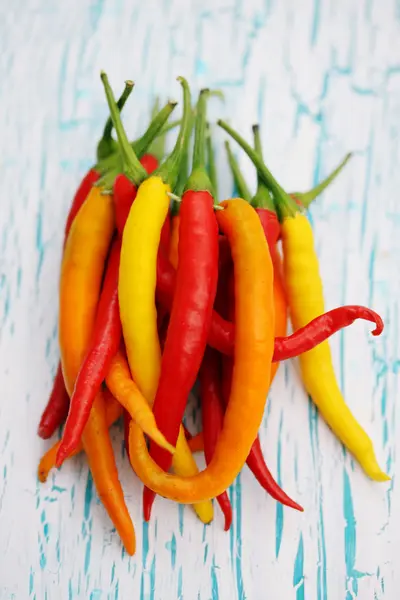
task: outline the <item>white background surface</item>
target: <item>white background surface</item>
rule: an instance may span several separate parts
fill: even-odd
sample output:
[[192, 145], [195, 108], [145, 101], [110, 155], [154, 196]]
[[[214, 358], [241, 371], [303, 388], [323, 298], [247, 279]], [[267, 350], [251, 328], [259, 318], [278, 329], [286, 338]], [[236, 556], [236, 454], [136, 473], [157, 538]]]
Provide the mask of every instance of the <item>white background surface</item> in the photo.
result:
[[[204, 528], [190, 510], [158, 498], [149, 527], [142, 526], [141, 488], [121, 454], [122, 432], [115, 427], [115, 446], [123, 484], [137, 531], [138, 551], [134, 558], [126, 556], [97, 497], [83, 457], [70, 461], [43, 486], [36, 481], [36, 466], [47, 445], [36, 437], [36, 426], [48, 395], [57, 361], [57, 289], [63, 224], [75, 187], [94, 159], [94, 149], [107, 113], [98, 71], [106, 69], [117, 94], [128, 77], [138, 83], [124, 116], [131, 138], [144, 129], [153, 95], [180, 97], [176, 75], [188, 76], [195, 94], [204, 85], [224, 90], [227, 103], [210, 102], [210, 117], [226, 116], [247, 137], [253, 122], [261, 122], [267, 164], [288, 190], [306, 190], [325, 175], [351, 149], [356, 154], [343, 175], [311, 210], [328, 308], [344, 303], [366, 303], [383, 315], [387, 329], [379, 339], [371, 338], [368, 326], [358, 323], [331, 341], [339, 381], [352, 409], [373, 438], [380, 461], [393, 475], [400, 427], [397, 405], [399, 394], [400, 199], [399, 142], [400, 112], [400, 4], [394, 0], [296, 0], [109, 1], [15, 0], [2, 6], [0, 25], [0, 148], [1, 180], [0, 249], [0, 600], [92, 599], [281, 600], [396, 600], [399, 587], [400, 495], [395, 477], [388, 485], [369, 482], [316, 415], [303, 391], [293, 363], [281, 368], [271, 393], [261, 437], [268, 463], [286, 491], [306, 508], [303, 515], [279, 507], [262, 492], [246, 468], [230, 491], [235, 513], [232, 532], [224, 533], [218, 508], [213, 525]], [[223, 134], [216, 131], [222, 190], [225, 196], [232, 192], [222, 146]], [[254, 183], [254, 170], [240, 154], [247, 177]]]

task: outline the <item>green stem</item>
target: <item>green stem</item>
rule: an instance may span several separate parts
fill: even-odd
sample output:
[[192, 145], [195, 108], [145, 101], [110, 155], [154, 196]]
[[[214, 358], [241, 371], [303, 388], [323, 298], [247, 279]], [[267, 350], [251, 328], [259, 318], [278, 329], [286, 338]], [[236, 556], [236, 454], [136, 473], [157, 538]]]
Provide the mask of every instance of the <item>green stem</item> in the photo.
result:
[[[172, 101], [170, 101], [158, 114], [141, 137], [131, 143], [131, 145], [138, 158], [141, 158], [154, 138], [165, 128], [165, 124], [171, 113], [174, 109], [177, 103]], [[95, 169], [102, 175], [106, 173], [111, 169], [116, 169], [121, 162], [120, 152], [118, 152], [102, 160], [95, 165]]]
[[[107, 157], [116, 152], [118, 148], [118, 143], [112, 138], [113, 122], [111, 116], [109, 116], [104, 127], [103, 135], [97, 146], [97, 160], [99, 161]], [[120, 97], [117, 102], [117, 107], [120, 113], [133, 89], [133, 82], [131, 81], [125, 82], [125, 87]]]
[[180, 82], [183, 89], [183, 113], [180, 131], [174, 148], [172, 152], [165, 162], [160, 166], [154, 174], [162, 178], [164, 182], [169, 183], [172, 188], [175, 186], [183, 153], [185, 148], [185, 143], [189, 134], [191, 115], [191, 98], [189, 85], [184, 77], [178, 77], [178, 81]]
[[101, 72], [101, 77], [104, 87], [111, 116], [118, 139], [124, 167], [124, 171], [127, 177], [137, 186], [147, 177], [147, 174], [129, 143], [126, 133], [121, 120], [120, 114], [116, 105], [114, 95], [110, 86], [106, 72]]
[[154, 117], [145, 133], [131, 145], [136, 155], [141, 158], [148, 149], [151, 143], [161, 131], [173, 110], [175, 109], [177, 102], [173, 101], [169, 101], [158, 114]]
[[208, 122], [207, 127], [206, 139], [208, 171], [209, 178], [212, 186], [213, 194], [212, 193], [215, 202], [218, 202], [218, 178], [216, 168], [215, 155], [213, 143], [211, 133], [211, 128]]
[[226, 131], [243, 149], [256, 167], [264, 181], [272, 193], [279, 212], [279, 216], [281, 220], [286, 217], [294, 216], [299, 210], [299, 208], [295, 202], [282, 188], [270, 172], [262, 160], [251, 146], [234, 130], [226, 123], [222, 120], [218, 120], [218, 125]]
[[[252, 206], [256, 208], [260, 208], [265, 209], [271, 211], [275, 213], [275, 208], [273, 198], [272, 198], [268, 188], [265, 184], [258, 171], [257, 172], [257, 188], [256, 193], [253, 198], [251, 202]], [[259, 156], [263, 161], [263, 156], [259, 125], [253, 125], [254, 149]]]
[[[160, 131], [162, 132], [155, 138], [149, 147], [148, 152], [157, 158], [159, 162], [164, 158], [165, 154], [165, 148], [166, 136], [165, 132]], [[152, 121], [160, 110], [160, 104], [159, 97], [156, 97], [152, 110], [151, 116]]]
[[299, 200], [303, 206], [307, 209], [312, 202], [328, 187], [339, 174], [343, 169], [352, 156], [352, 153], [348, 153], [341, 162], [334, 170], [334, 171], [316, 186], [312, 189], [305, 193], [301, 193], [295, 192], [290, 195], [293, 196]]
[[207, 99], [210, 94], [209, 89], [203, 89], [200, 92], [196, 108], [195, 135], [192, 171], [185, 187], [185, 191], [191, 190], [194, 191], [208, 191], [212, 196], [213, 188], [206, 169], [205, 143], [206, 125], [206, 113]]
[[229, 164], [234, 181], [236, 187], [240, 197], [249, 202], [251, 201], [251, 193], [248, 187], [238, 162], [233, 153], [228, 141], [225, 141], [225, 146], [227, 154]]

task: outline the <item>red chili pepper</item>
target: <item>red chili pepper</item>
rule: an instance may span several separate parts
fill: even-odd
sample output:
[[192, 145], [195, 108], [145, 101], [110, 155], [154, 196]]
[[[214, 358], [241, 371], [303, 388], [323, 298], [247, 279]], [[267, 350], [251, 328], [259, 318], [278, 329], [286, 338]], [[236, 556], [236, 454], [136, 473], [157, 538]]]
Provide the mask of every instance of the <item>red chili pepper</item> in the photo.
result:
[[[218, 273], [218, 227], [213, 206], [214, 202], [210, 192], [211, 184], [205, 171], [204, 140], [206, 90], [200, 93], [197, 109], [197, 116], [193, 168], [180, 207], [179, 246], [179, 258], [175, 284], [175, 289], [167, 334], [162, 358], [160, 378], [153, 409], [158, 427], [172, 445], [176, 445], [188, 395], [196, 379], [205, 350], [217, 285]], [[154, 460], [166, 471], [171, 467], [172, 455], [151, 442], [150, 453]], [[155, 494], [145, 487], [143, 500], [145, 520], [150, 516], [151, 508]]]
[[[275, 338], [273, 361], [278, 362], [292, 358], [312, 349], [341, 329], [350, 325], [357, 319], [361, 319], [376, 323], [377, 327], [372, 333], [379, 336], [383, 326], [381, 318], [377, 313], [366, 307], [354, 305], [348, 305], [328, 311], [312, 321], [306, 326], [298, 330], [289, 336]], [[208, 344], [223, 354], [229, 355], [233, 353], [234, 338], [235, 332], [233, 323], [223, 318], [219, 313], [214, 310], [212, 316], [208, 339]], [[157, 297], [163, 305], [170, 309], [174, 292], [175, 271], [168, 261], [163, 252], [159, 252], [157, 264]]]
[[148, 174], [152, 173], [158, 168], [159, 164], [157, 159], [154, 155], [147, 153], [142, 156], [142, 157], [140, 161], [142, 165], [146, 170]]
[[[221, 382], [219, 357], [216, 351], [208, 347], [205, 352], [202, 364], [200, 370], [200, 385], [202, 416], [204, 449], [205, 458], [207, 465], [211, 462], [220, 432], [222, 428], [224, 416], [224, 408], [222, 403], [221, 390]], [[225, 531], [229, 530], [232, 520], [232, 507], [226, 491], [216, 497], [225, 518]]]
[[137, 193], [137, 187], [123, 174], [119, 174], [115, 179], [113, 189], [113, 198], [115, 209], [115, 215], [116, 225], [119, 235], [122, 236], [126, 221], [128, 217], [130, 209]]
[[93, 334], [90, 346], [75, 382], [74, 390], [71, 399], [69, 412], [63, 434], [62, 442], [57, 454], [56, 465], [58, 468], [67, 456], [73, 452], [79, 443], [97, 393], [109, 370], [111, 362], [120, 345], [122, 332], [119, 314], [118, 295], [118, 275], [121, 245], [121, 241], [118, 237], [113, 243], [111, 249], [99, 302]]
[[69, 407], [69, 397], [65, 387], [61, 366], [61, 364], [59, 363], [54, 381], [52, 390], [46, 407], [41, 417], [38, 429], [38, 435], [43, 439], [47, 439], [51, 437], [55, 431], [65, 420], [67, 416]]

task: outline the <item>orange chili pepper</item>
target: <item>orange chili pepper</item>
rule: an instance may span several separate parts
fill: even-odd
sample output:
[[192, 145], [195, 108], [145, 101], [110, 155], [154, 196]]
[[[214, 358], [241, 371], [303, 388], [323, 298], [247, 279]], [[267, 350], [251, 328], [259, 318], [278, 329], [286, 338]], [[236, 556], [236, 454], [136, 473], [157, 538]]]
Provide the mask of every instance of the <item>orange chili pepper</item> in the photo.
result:
[[122, 406], [147, 435], [161, 447], [173, 454], [175, 449], [166, 439], [157, 426], [154, 415], [147, 401], [142, 394], [132, 378], [127, 360], [120, 349], [113, 358], [111, 362], [109, 371], [106, 377], [106, 382], [110, 391]]
[[182, 503], [192, 503], [210, 499], [220, 494], [230, 486], [245, 463], [261, 423], [270, 381], [270, 370], [274, 347], [273, 267], [268, 247], [261, 224], [254, 210], [243, 199], [235, 199], [221, 203], [224, 210], [217, 211], [218, 224], [230, 241], [235, 277], [235, 314], [236, 330], [232, 387], [222, 429], [212, 458], [207, 468], [196, 476], [184, 478], [165, 473], [149, 456], [144, 436], [139, 427], [131, 423], [129, 440], [130, 458], [133, 468], [144, 484], [158, 494]]
[[[40, 482], [44, 483], [47, 479], [50, 471], [56, 466], [55, 463], [58, 450], [61, 444], [61, 439], [48, 449], [39, 462], [38, 471], [38, 478]], [[106, 419], [108, 428], [121, 417], [123, 410], [120, 404], [106, 388], [103, 393], [105, 397], [106, 411]], [[84, 448], [81, 442], [76, 449], [67, 457], [70, 458], [80, 453]]]
[[[114, 214], [112, 198], [108, 195], [102, 195], [101, 189], [94, 187], [75, 218], [66, 243], [61, 269], [60, 296], [59, 337], [63, 374], [67, 390], [70, 396], [73, 392], [75, 381], [88, 348], [93, 330], [105, 263], [114, 230]], [[135, 531], [124, 500], [122, 488], [119, 481], [112, 447], [107, 426], [104, 397], [101, 390], [96, 397], [87, 423], [82, 436], [82, 440], [97, 491], [129, 554], [133, 554], [135, 550]]]

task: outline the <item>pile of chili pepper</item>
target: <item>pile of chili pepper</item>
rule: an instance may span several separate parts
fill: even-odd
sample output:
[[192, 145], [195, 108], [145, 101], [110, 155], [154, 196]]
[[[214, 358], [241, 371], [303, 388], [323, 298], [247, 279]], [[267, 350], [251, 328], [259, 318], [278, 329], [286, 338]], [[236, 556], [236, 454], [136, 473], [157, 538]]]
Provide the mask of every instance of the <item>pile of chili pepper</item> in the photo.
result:
[[[253, 127], [254, 139], [251, 145], [222, 120], [217, 123], [242, 147], [257, 168], [257, 190], [251, 194], [228, 142], [226, 148], [238, 196], [219, 203], [214, 150], [206, 115], [206, 104], [213, 91], [202, 89], [193, 110], [189, 86], [185, 78], [178, 78], [183, 90], [183, 112], [180, 121], [167, 122], [176, 105], [175, 101], [155, 110], [149, 126], [140, 139], [130, 144], [119, 115], [134, 86], [129, 80], [117, 103], [105, 73], [101, 75], [110, 114], [97, 150], [97, 163], [85, 175], [73, 199], [66, 221], [59, 293], [59, 363], [50, 397], [40, 420], [38, 435], [46, 440], [59, 430], [60, 438], [40, 459], [38, 478], [44, 482], [52, 468], [60, 468], [63, 462], [83, 450], [86, 454], [97, 492], [128, 553], [135, 553], [135, 531], [121, 486], [109, 433], [110, 426], [123, 416], [127, 454], [135, 474], [143, 481], [143, 519], [149, 520], [156, 495], [192, 505], [202, 523], [213, 521], [213, 498], [219, 503], [227, 531], [232, 523], [232, 510], [227, 490], [246, 463], [265, 492], [286, 506], [300, 511], [304, 509], [279, 486], [264, 457], [258, 434], [270, 387], [281, 361], [298, 356], [303, 385], [331, 429], [373, 481], [390, 479], [379, 467], [371, 441], [346, 404], [334, 375], [328, 337], [360, 318], [374, 323], [373, 336], [383, 331], [383, 321], [371, 308], [355, 305], [344, 306], [325, 312], [322, 286], [313, 234], [306, 212], [310, 204], [332, 182], [349, 160], [349, 154], [329, 177], [308, 193], [287, 194], [264, 164], [258, 125]], [[192, 436], [184, 424], [188, 396], [198, 381], [202, 415], [202, 432]], [[165, 158], [165, 132], [179, 125], [179, 131], [173, 151]], [[193, 454], [204, 451], [206, 468], [200, 473]], [[286, 334], [290, 317], [294, 333]], [[193, 138], [192, 162], [188, 159]]]

